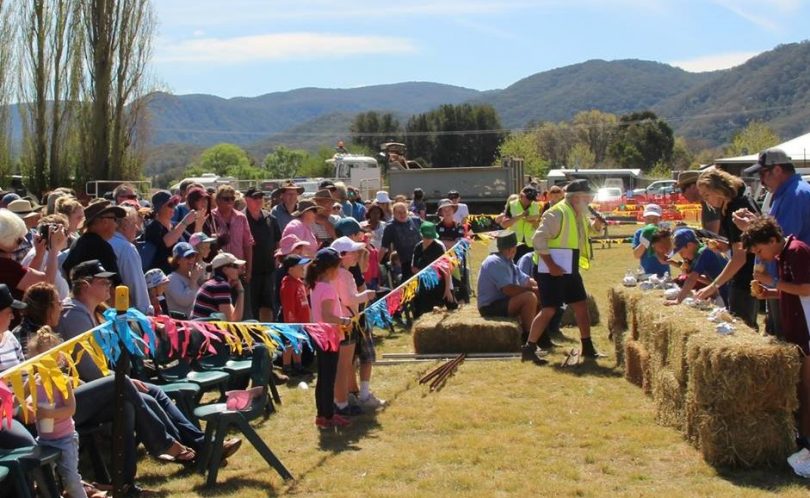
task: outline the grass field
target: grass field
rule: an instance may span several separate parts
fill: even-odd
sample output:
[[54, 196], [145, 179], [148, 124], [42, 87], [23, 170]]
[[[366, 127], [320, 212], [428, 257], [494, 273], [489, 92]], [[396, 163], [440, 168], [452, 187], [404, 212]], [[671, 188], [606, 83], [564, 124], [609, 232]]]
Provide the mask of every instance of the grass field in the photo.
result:
[[[429, 363], [377, 367], [372, 385], [377, 394], [390, 402], [385, 411], [359, 417], [348, 430], [321, 434], [314, 426], [314, 392], [291, 387], [282, 389], [283, 404], [278, 413], [256, 428], [297, 479], [286, 484], [269, 468], [247, 442], [220, 473], [218, 487], [205, 489], [202, 476], [143, 457], [139, 466], [139, 480], [157, 496], [228, 496], [251, 497], [280, 495], [325, 496], [443, 496], [460, 494], [482, 496], [757, 496], [774, 493], [783, 496], [808, 496], [810, 487], [786, 467], [740, 471], [710, 468], [676, 430], [655, 425], [652, 401], [623, 378], [608, 341], [605, 323], [607, 289], [619, 280], [633, 263], [627, 244], [607, 249], [597, 249], [595, 265], [586, 275], [586, 286], [598, 299], [604, 323], [593, 330], [596, 345], [610, 357], [572, 369], [555, 368], [563, 360], [562, 348], [551, 356], [551, 366], [539, 367], [518, 362], [466, 362], [441, 391], [432, 393], [418, 383], [419, 377], [437, 364]], [[412, 351], [411, 337], [403, 331], [392, 335], [382, 331], [378, 353]], [[480, 261], [487, 249], [475, 243], [473, 261]], [[565, 329], [571, 345], [576, 345], [577, 331]]]

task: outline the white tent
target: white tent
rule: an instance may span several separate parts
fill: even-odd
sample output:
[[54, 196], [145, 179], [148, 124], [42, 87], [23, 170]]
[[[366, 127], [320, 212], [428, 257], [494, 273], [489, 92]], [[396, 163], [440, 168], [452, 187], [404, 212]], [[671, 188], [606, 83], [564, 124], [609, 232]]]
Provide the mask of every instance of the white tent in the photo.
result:
[[[810, 132], [775, 146], [782, 149], [792, 160], [797, 167], [810, 167]], [[727, 158], [717, 159], [714, 164], [723, 165], [750, 165], [754, 163], [758, 160], [758, 150], [755, 154]]]

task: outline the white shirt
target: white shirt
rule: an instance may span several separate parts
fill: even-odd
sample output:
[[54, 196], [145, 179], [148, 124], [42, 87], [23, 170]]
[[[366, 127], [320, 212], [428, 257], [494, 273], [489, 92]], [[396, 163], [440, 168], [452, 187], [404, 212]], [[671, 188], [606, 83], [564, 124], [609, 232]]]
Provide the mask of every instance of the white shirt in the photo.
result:
[[[60, 298], [63, 300], [69, 297], [70, 288], [62, 273], [60, 263], [58, 270], [57, 270], [54, 284]], [[25, 267], [30, 267], [31, 262], [35, 256], [36, 252], [34, 247], [32, 247], [23, 258], [20, 264]], [[38, 268], [33, 268], [40, 271], [45, 271], [45, 266], [48, 256], [48, 252], [47, 249]]]
[[469, 214], [469, 210], [467, 205], [463, 203], [457, 203], [458, 208], [454, 215], [454, 221], [459, 224], [462, 224], [464, 220]]
[[123, 284], [130, 288], [131, 306], [145, 314], [149, 314], [151, 306], [143, 270], [141, 257], [134, 245], [125, 238], [120, 232], [116, 232], [112, 239], [108, 241], [116, 256], [119, 271], [119, 275]]

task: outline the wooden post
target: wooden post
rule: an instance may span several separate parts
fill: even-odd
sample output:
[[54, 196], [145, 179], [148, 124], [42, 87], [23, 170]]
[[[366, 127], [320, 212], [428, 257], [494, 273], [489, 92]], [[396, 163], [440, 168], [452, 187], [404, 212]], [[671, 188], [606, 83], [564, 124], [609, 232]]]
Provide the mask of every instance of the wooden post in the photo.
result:
[[[113, 498], [125, 497], [125, 485], [135, 483], [126, 483], [124, 479], [124, 467], [125, 455], [124, 430], [125, 402], [124, 387], [129, 367], [129, 354], [123, 344], [120, 340], [121, 353], [115, 365], [115, 395], [113, 429], [113, 457], [112, 461], [113, 471]], [[129, 288], [125, 286], [116, 286], [115, 291], [115, 307], [118, 315], [124, 315], [129, 307]], [[122, 333], [114, 322], [114, 330], [116, 334]]]

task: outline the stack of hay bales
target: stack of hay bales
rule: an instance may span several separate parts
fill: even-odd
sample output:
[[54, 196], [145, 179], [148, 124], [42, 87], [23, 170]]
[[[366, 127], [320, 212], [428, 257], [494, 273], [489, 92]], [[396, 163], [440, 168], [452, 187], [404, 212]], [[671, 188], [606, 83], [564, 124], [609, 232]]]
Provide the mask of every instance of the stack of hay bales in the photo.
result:
[[[591, 326], [597, 326], [600, 322], [600, 313], [594, 296], [589, 294], [587, 300]], [[576, 322], [575, 318], [572, 307], [567, 306], [561, 318], [561, 327], [576, 327]]]
[[415, 322], [413, 330], [414, 352], [421, 354], [519, 352], [521, 344], [521, 332], [517, 322], [506, 319], [483, 318], [474, 306], [466, 305], [452, 312], [436, 311], [425, 314]]
[[643, 292], [635, 288], [616, 287], [610, 293], [611, 311], [609, 323], [618, 330], [623, 325], [631, 331], [623, 334], [623, 344], [615, 343], [625, 356], [625, 376], [653, 397], [657, 423], [679, 429], [701, 450], [705, 460], [711, 464], [746, 467], [782, 462], [793, 448], [793, 412], [797, 407], [796, 394], [800, 358], [794, 347], [760, 335], [741, 323], [735, 324], [736, 332], [730, 336], [717, 335], [705, 312], [682, 306], [664, 307], [662, 292]]

